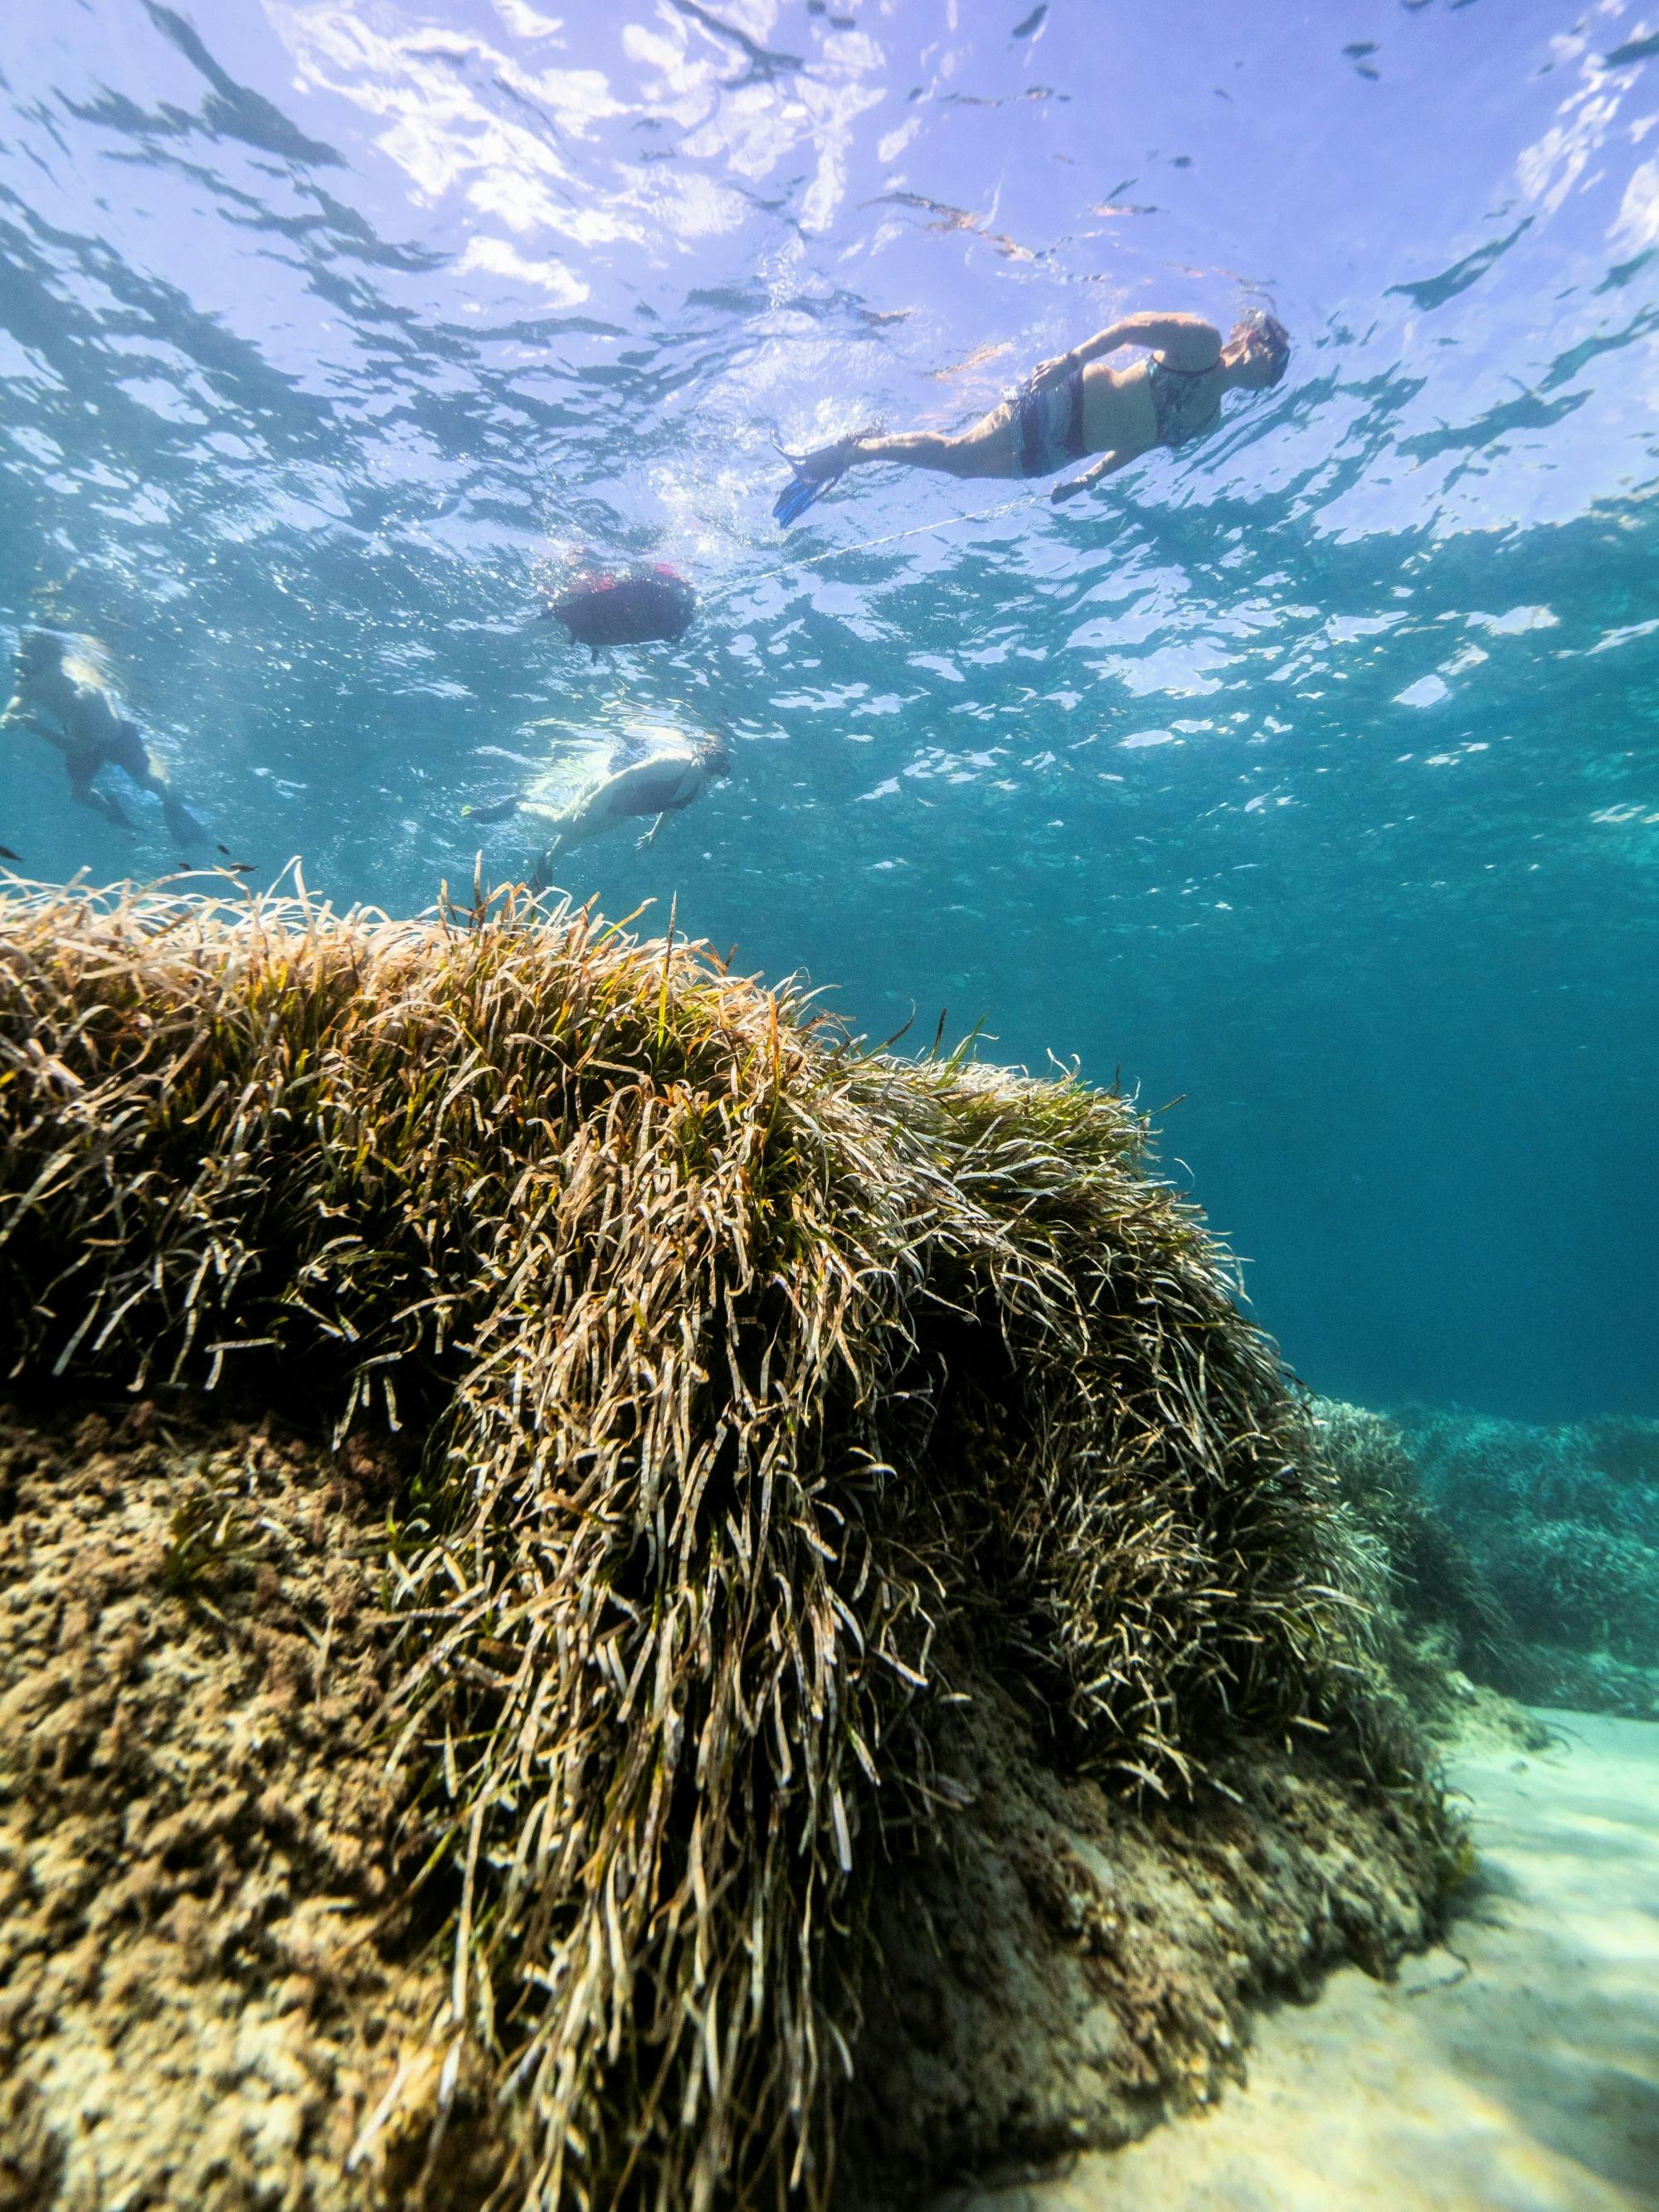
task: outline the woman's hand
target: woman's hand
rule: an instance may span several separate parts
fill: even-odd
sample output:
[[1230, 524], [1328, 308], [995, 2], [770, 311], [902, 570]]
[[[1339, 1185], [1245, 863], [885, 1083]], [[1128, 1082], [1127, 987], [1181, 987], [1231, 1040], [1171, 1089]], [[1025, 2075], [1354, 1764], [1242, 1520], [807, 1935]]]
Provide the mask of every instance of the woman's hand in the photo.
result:
[[1030, 373], [1027, 381], [1027, 389], [1032, 392], [1039, 391], [1066, 376], [1078, 364], [1078, 357], [1074, 352], [1068, 351], [1040, 362]]
[[1092, 489], [1106, 475], [1122, 465], [1117, 454], [1109, 452], [1081, 476], [1063, 481], [1052, 488], [1049, 495], [1051, 502], [1057, 504]]

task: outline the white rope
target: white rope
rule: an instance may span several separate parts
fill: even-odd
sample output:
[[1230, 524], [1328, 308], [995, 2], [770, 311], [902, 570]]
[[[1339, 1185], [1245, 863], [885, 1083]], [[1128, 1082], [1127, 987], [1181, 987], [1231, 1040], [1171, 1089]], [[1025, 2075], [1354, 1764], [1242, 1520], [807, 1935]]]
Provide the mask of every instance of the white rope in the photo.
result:
[[742, 591], [839, 556], [876, 549], [964, 524], [987, 521], [1033, 503], [1034, 495], [1024, 494], [981, 511], [941, 518], [847, 545], [836, 545], [787, 562], [757, 575], [743, 577], [705, 596], [717, 602]]

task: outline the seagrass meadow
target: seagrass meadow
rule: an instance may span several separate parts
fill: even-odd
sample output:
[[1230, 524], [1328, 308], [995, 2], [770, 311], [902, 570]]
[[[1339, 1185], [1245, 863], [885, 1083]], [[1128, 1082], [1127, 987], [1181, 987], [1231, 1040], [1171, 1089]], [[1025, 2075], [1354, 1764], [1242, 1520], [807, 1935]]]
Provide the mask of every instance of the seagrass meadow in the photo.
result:
[[867, 1052], [793, 994], [732, 975], [706, 950], [506, 896], [408, 923], [278, 902], [38, 891], [0, 907], [0, 1319], [10, 1402], [0, 1427], [0, 2204], [707, 2208], [908, 2202], [962, 2174], [1129, 2136], [1237, 2069], [1249, 2003], [1354, 1955], [1379, 1968], [1430, 1931], [1462, 1853], [1376, 1638], [1376, 1541], [1358, 1542], [1270, 1343], [1238, 1311], [1224, 1253], [1149, 1166], [1146, 1124], [1122, 1097], [973, 1063]]

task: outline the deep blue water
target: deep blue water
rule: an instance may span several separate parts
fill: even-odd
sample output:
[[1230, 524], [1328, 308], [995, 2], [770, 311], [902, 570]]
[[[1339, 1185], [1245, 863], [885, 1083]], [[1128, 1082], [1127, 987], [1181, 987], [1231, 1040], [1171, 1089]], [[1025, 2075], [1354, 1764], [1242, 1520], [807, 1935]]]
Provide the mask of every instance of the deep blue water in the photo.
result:
[[[1659, 325], [1659, 20], [1618, 0], [1348, 0], [1310, 6], [1099, 0], [623, 0], [553, 14], [520, 0], [12, 0], [0, 23], [0, 641], [43, 611], [91, 630], [215, 836], [271, 878], [296, 854], [313, 890], [407, 913], [473, 874], [465, 801], [494, 796], [571, 731], [673, 715], [732, 733], [737, 776], [641, 852], [627, 837], [584, 849], [566, 879], [617, 914], [647, 898], [767, 975], [807, 971], [866, 1032], [986, 1024], [996, 1055], [1042, 1067], [1049, 1051], [1163, 1105], [1166, 1155], [1250, 1262], [1255, 1308], [1311, 1382], [1370, 1402], [1457, 1401], [1521, 1419], [1658, 1409], [1659, 609], [1655, 564]], [[1265, 297], [1293, 331], [1291, 374], [1195, 450], [1149, 456], [1091, 500], [1054, 511], [1038, 488], [863, 471], [784, 536], [769, 514], [783, 474], [773, 450], [863, 423], [961, 425], [1044, 356], [1133, 307], [1234, 313]], [[591, 661], [530, 615], [535, 563], [579, 544], [678, 561], [705, 593], [684, 643]], [[155, 875], [176, 857], [153, 811], [132, 839], [69, 805], [55, 756], [27, 736], [0, 738], [0, 836], [35, 877]], [[488, 832], [492, 877], [524, 866], [525, 837]]]

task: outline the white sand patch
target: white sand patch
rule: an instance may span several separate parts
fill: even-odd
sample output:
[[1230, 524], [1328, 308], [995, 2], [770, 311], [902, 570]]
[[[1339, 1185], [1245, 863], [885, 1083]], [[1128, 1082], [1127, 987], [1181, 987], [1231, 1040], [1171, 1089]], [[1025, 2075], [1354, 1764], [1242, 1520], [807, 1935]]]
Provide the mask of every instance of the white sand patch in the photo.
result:
[[1381, 1985], [1354, 1968], [1336, 1973], [1314, 2005], [1279, 2009], [1259, 2024], [1246, 2087], [1119, 2152], [1085, 2155], [1066, 2175], [956, 2199], [963, 2212], [1626, 2212], [1659, 2206], [1659, 1725], [1577, 1714], [1545, 1714], [1564, 1741], [1545, 1755], [1472, 1747], [1450, 1760], [1451, 1780], [1473, 1800], [1482, 1869], [1445, 1948], [1407, 1961], [1395, 1985]]

